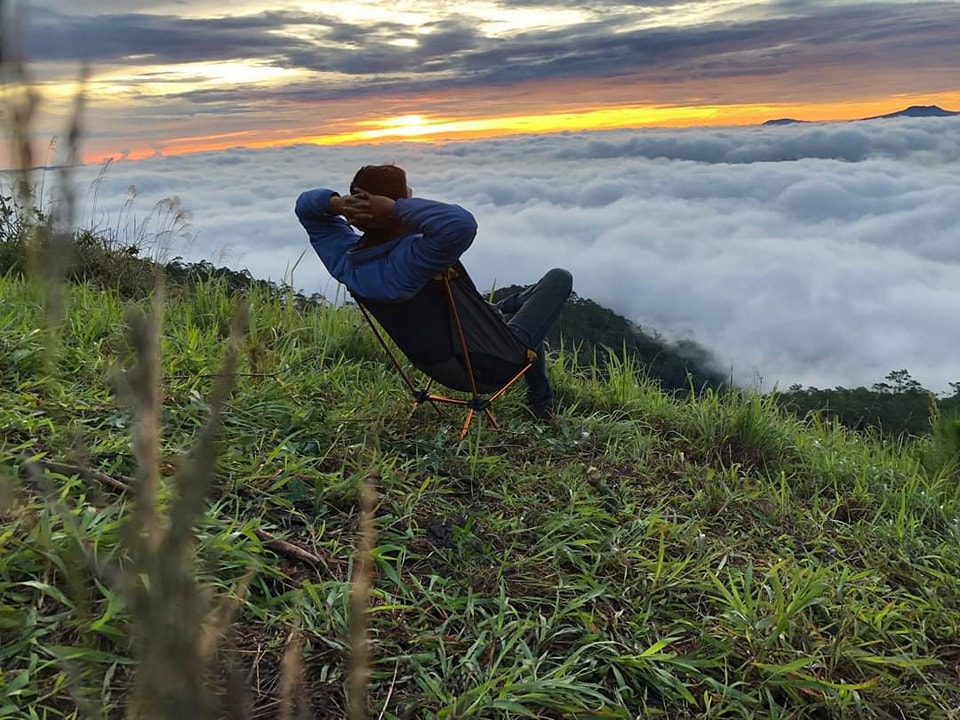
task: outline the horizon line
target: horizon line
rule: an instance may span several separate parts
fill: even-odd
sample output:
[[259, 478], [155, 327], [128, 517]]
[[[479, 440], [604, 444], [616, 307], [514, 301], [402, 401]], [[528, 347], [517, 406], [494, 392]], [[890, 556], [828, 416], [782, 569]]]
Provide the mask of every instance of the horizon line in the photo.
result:
[[[737, 105], [661, 106], [614, 106], [582, 111], [482, 117], [448, 118], [427, 113], [399, 115], [373, 120], [357, 120], [353, 130], [322, 135], [301, 132], [273, 138], [251, 138], [246, 142], [227, 141], [226, 136], [253, 135], [252, 131], [168, 140], [165, 145], [127, 151], [90, 150], [82, 153], [82, 161], [71, 163], [42, 163], [29, 168], [0, 167], [0, 172], [41, 172], [59, 169], [235, 150], [258, 150], [306, 145], [321, 146], [349, 146], [411, 143], [432, 144], [464, 143], [512, 137], [559, 135], [570, 133], [657, 130], [690, 130], [716, 128], [783, 127], [792, 124], [824, 124], [882, 120], [915, 107], [936, 108], [957, 117], [960, 111], [948, 110], [944, 104], [960, 104], [960, 91], [922, 96], [893, 96], [877, 100], [796, 105], [782, 103]], [[836, 112], [843, 108], [848, 112], [832, 116], [821, 114], [831, 108]], [[902, 97], [903, 104], [891, 111], [898, 97]]]

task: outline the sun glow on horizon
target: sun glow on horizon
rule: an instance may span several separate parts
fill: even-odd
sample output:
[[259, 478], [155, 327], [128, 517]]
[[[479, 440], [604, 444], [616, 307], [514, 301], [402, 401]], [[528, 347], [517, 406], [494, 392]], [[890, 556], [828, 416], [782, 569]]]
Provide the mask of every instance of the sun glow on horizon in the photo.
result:
[[878, 115], [915, 104], [937, 104], [948, 109], [960, 109], [960, 91], [916, 98], [902, 95], [854, 102], [795, 105], [789, 104], [657, 106], [618, 106], [566, 111], [459, 117], [430, 112], [431, 99], [424, 97], [421, 111], [376, 118], [343, 119], [330, 125], [326, 134], [308, 134], [291, 127], [286, 129], [221, 131], [186, 137], [172, 137], [153, 143], [149, 147], [135, 146], [121, 154], [106, 151], [85, 153], [86, 162], [100, 162], [107, 159], [141, 160], [154, 155], [175, 155], [240, 148], [257, 149], [303, 144], [338, 145], [395, 142], [442, 142], [476, 140], [495, 137], [642, 128], [677, 128], [699, 126], [759, 125], [768, 120], [785, 117], [809, 121], [839, 121]]
[[578, 130], [597, 130], [656, 124], [705, 122], [718, 114], [720, 108], [712, 107], [662, 108], [652, 107], [614, 107], [570, 112], [515, 115], [481, 118], [432, 117], [424, 114], [410, 114], [356, 123], [365, 129], [330, 135], [307, 138], [310, 142], [321, 144], [357, 143], [396, 138], [400, 139], [425, 140], [445, 138], [472, 138], [514, 134], [531, 134]]
[[361, 126], [368, 126], [379, 127], [386, 130], [394, 130], [402, 134], [422, 132], [424, 129], [429, 127], [432, 123], [426, 116], [419, 114], [409, 114], [405, 115], [393, 116], [383, 120], [360, 121], [357, 124]]

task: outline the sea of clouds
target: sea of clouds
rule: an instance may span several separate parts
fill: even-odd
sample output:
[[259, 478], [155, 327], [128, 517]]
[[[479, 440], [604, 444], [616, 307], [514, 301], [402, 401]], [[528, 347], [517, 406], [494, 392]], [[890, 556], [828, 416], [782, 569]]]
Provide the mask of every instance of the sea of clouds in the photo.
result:
[[333, 297], [337, 287], [312, 252], [292, 210], [298, 193], [310, 187], [345, 189], [358, 165], [392, 162], [405, 166], [414, 194], [461, 204], [477, 215], [480, 233], [464, 259], [480, 287], [532, 282], [553, 265], [573, 270], [576, 291], [667, 337], [689, 337], [715, 353], [718, 366], [743, 385], [769, 389], [797, 383], [821, 387], [871, 385], [892, 370], [905, 368], [927, 388], [943, 393], [960, 372], [960, 117], [741, 128], [588, 132], [440, 144], [412, 143], [340, 147], [300, 146], [261, 150], [237, 150], [115, 163], [94, 183], [100, 168], [85, 168], [75, 175], [82, 190], [81, 222], [128, 234], [166, 228], [163, 214], [151, 214], [155, 202], [175, 196], [192, 214], [192, 240], [174, 234], [164, 240], [165, 256], [209, 260]]

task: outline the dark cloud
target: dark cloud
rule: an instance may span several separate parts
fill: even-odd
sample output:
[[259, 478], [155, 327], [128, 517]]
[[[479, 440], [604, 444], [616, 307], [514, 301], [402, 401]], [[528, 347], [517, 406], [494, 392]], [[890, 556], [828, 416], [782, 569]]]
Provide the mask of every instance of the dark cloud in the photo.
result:
[[195, 18], [139, 13], [88, 15], [81, 16], [64, 13], [49, 8], [29, 15], [27, 26], [27, 54], [34, 62], [74, 60], [84, 60], [102, 64], [118, 64], [169, 63], [232, 60], [248, 58], [268, 58], [297, 51], [306, 42], [274, 32], [288, 23], [305, 24], [316, 22], [316, 15], [274, 12], [233, 17]]
[[790, 72], [804, 65], [821, 68], [832, 62], [869, 57], [871, 61], [898, 67], [919, 67], [958, 64], [954, 54], [941, 51], [954, 49], [960, 37], [960, 7], [937, 4], [902, 6], [881, 4], [865, 6], [841, 7], [790, 17], [717, 22], [696, 26], [627, 30], [624, 26], [631, 19], [628, 13], [611, 13], [600, 20], [573, 27], [527, 33], [486, 45], [445, 68], [457, 73], [503, 81], [531, 75], [568, 77], [623, 76], [641, 73], [670, 82], [706, 71], [715, 76], [729, 75], [748, 76], [755, 73]]
[[[669, 1], [576, 5], [592, 18], [580, 24], [524, 32], [502, 37], [483, 36], [469, 17], [460, 14], [416, 29], [394, 23], [353, 24], [335, 21], [324, 16], [285, 11], [205, 19], [186, 19], [171, 15], [109, 14], [82, 17], [52, 10], [35, 14], [28, 31], [31, 57], [42, 61], [82, 58], [101, 63], [167, 63], [255, 58], [288, 68], [351, 76], [350, 86], [341, 89], [333, 82], [312, 85], [323, 98], [398, 88], [425, 89], [470, 85], [508, 85], [528, 80], [598, 78], [642, 76], [646, 81], [664, 84], [693, 79], [764, 76], [863, 64], [900, 69], [960, 68], [956, 48], [960, 40], [960, 5], [934, 2], [856, 4], [778, 3], [760, 15], [760, 5], [703, 25], [629, 29], [645, 13], [681, 4]], [[549, 5], [515, 2], [511, 5], [549, 10]], [[416, 47], [397, 45], [396, 40], [416, 40]]]
[[[878, 93], [904, 89], [881, 86], [893, 75], [913, 72], [916, 80], [943, 78], [960, 69], [960, 4], [930, 2], [854, 4], [777, 3], [766, 6], [747, 6], [724, 19], [700, 25], [628, 28], [641, 14], [680, 5], [667, 0], [660, 2], [589, 4], [591, 19], [580, 24], [521, 32], [502, 37], [486, 37], [467, 15], [452, 16], [415, 28], [392, 22], [349, 23], [314, 14], [286, 11], [203, 19], [137, 13], [78, 16], [52, 10], [35, 14], [28, 30], [31, 57], [54, 62], [81, 57], [102, 64], [167, 64], [252, 58], [281, 67], [321, 72], [321, 77], [277, 87], [236, 86], [185, 92], [181, 98], [214, 113], [222, 102], [232, 106], [272, 102], [317, 102], [388, 93], [432, 92], [474, 87], [504, 87], [530, 81], [622, 80], [628, 93], [632, 82], [668, 88], [698, 81], [708, 103], [725, 81], [783, 77], [777, 92], [789, 97], [796, 77], [833, 90], [839, 97], [872, 77]], [[533, 3], [513, 2], [513, 7], [540, 7]], [[414, 47], [396, 43], [415, 40]]]

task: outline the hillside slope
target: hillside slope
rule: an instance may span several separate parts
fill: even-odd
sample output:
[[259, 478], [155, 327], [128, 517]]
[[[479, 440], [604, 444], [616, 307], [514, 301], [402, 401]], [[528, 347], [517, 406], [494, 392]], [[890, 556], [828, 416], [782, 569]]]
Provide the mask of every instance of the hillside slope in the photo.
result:
[[[960, 700], [960, 502], [955, 464], [924, 465], [932, 445], [882, 445], [831, 426], [803, 426], [762, 397], [710, 391], [683, 398], [668, 395], [613, 357], [600, 377], [558, 352], [550, 368], [566, 409], [553, 426], [530, 422], [517, 392], [505, 397], [499, 434], [484, 428], [457, 442], [457, 418], [422, 409], [410, 417], [410, 402], [353, 308], [304, 308], [256, 287], [249, 289], [249, 331], [230, 342], [234, 303], [221, 280], [170, 294], [163, 308], [158, 395], [150, 394], [150, 325], [132, 318], [119, 295], [80, 284], [65, 289], [62, 321], [46, 332], [52, 296], [32, 281], [6, 278], [0, 287], [0, 717], [120, 716], [131, 701], [154, 717], [345, 717], [348, 697], [371, 718], [955, 717]], [[232, 346], [240, 374], [230, 395], [216, 392], [217, 372]], [[220, 405], [215, 477], [205, 429], [212, 405]], [[365, 624], [351, 601], [368, 606], [369, 660], [358, 651]], [[369, 670], [369, 686], [345, 684], [352, 664]], [[364, 557], [372, 563], [368, 604], [365, 593]]]

